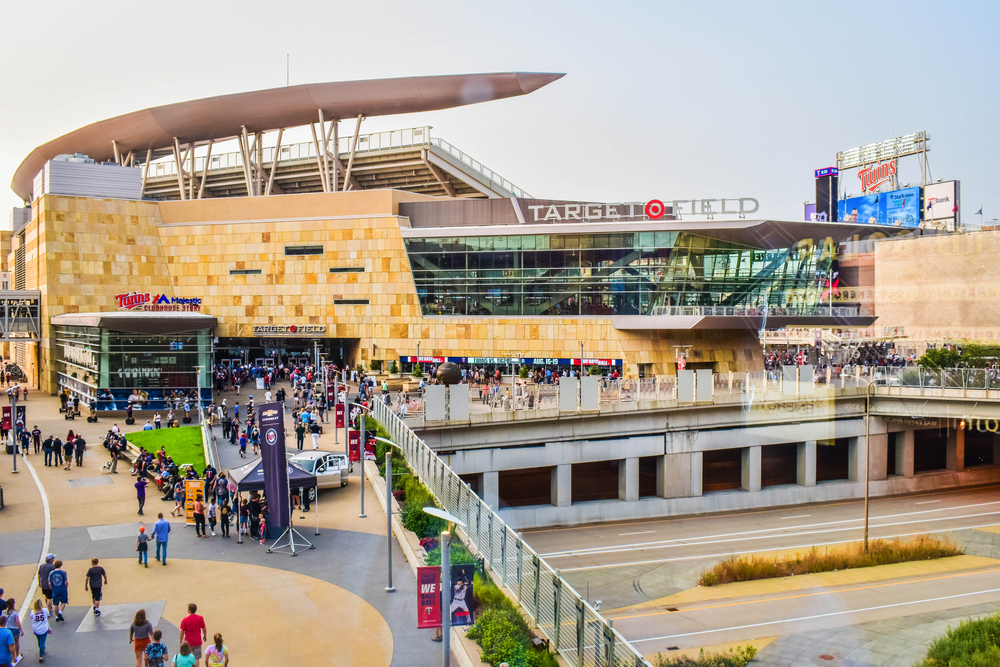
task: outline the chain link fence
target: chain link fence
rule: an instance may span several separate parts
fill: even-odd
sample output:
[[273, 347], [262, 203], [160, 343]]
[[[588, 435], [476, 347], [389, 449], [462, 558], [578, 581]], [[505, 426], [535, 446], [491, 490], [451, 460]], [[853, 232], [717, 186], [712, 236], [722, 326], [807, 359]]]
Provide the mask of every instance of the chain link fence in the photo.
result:
[[637, 650], [622, 637], [603, 616], [586, 601], [491, 509], [408, 427], [382, 401], [373, 401], [372, 414], [388, 433], [391, 440], [399, 446], [414, 472], [436, 498], [442, 508], [465, 522], [464, 532], [469, 546], [483, 558], [500, 584], [514, 597], [524, 612], [549, 640], [552, 647], [570, 664], [579, 667], [644, 667], [648, 665]]

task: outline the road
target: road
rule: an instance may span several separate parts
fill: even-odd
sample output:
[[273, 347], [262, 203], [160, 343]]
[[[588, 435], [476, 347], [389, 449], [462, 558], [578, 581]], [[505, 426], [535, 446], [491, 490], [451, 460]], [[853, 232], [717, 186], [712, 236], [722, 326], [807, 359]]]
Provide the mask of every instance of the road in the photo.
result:
[[[1000, 569], [988, 567], [973, 571], [897, 579], [887, 582], [676, 605], [676, 612], [654, 607], [629, 611], [629, 607], [691, 588], [702, 571], [731, 554], [760, 553], [857, 541], [863, 538], [863, 501], [842, 502], [738, 513], [528, 531], [523, 537], [584, 596], [610, 610], [617, 629], [647, 654], [677, 646], [685, 648], [802, 632], [985, 603], [1000, 603]], [[994, 556], [994, 533], [975, 530], [1000, 525], [1000, 487], [992, 486], [871, 500], [870, 508], [870, 539], [889, 538], [931, 533], [951, 538], [974, 554]]]

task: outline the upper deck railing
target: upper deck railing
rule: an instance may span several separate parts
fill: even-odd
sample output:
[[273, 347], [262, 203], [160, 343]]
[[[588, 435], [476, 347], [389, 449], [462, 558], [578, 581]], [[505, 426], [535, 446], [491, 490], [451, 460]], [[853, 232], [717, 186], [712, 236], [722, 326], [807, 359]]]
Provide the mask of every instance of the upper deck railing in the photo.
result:
[[[436, 148], [448, 158], [468, 171], [482, 176], [485, 181], [519, 197], [531, 197], [526, 192], [445, 140], [430, 136], [430, 125], [359, 135], [356, 155], [410, 148]], [[317, 157], [316, 146], [312, 141], [282, 145], [278, 151], [276, 146], [264, 147], [263, 152], [263, 164], [273, 165], [277, 151], [279, 164], [299, 162], [315, 163]], [[228, 152], [211, 155], [208, 172], [242, 169], [243, 161], [241, 152]], [[147, 178], [152, 180], [177, 176], [177, 165], [172, 157], [150, 163]], [[351, 153], [352, 135], [339, 138], [336, 153], [345, 161]], [[200, 174], [205, 170], [206, 156], [199, 156], [194, 158], [194, 172]]]

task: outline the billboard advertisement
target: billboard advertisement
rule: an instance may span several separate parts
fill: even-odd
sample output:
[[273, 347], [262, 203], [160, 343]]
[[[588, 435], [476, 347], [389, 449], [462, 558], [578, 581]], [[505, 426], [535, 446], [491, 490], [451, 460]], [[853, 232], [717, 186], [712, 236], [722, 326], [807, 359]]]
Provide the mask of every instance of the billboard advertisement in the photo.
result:
[[950, 231], [954, 231], [956, 226], [960, 224], [960, 189], [958, 180], [927, 185], [924, 189], [924, 226]]
[[267, 497], [269, 508], [267, 524], [269, 533], [276, 536], [289, 525], [290, 516], [288, 467], [286, 461], [283, 404], [278, 402], [264, 404], [257, 406], [257, 420], [261, 434], [261, 454], [264, 473], [265, 493]]
[[906, 227], [918, 227], [921, 219], [920, 187], [916, 187], [846, 199], [838, 201], [838, 217], [841, 222], [856, 224], [867, 224]]

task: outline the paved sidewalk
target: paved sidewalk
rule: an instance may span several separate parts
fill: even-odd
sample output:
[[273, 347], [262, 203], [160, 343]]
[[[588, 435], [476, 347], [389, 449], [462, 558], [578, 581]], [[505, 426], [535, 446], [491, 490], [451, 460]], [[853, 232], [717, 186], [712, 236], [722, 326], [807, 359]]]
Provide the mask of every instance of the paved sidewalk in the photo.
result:
[[[397, 544], [393, 543], [393, 594], [385, 593], [387, 556], [383, 514], [369, 486], [366, 501], [367, 519], [359, 520], [360, 477], [354, 476], [347, 488], [320, 491], [320, 535], [315, 535], [315, 515], [296, 515], [302, 534], [317, 546], [292, 558], [288, 553], [268, 553], [259, 543], [218, 537], [199, 539], [178, 519], [173, 520], [167, 568], [150, 559], [149, 569], [137, 565], [134, 538], [141, 518], [151, 525], [158, 511], [167, 512], [172, 504], [149, 492], [144, 517], [137, 517], [133, 476], [120, 464], [118, 475], [101, 475], [100, 466], [106, 460], [101, 441], [114, 421], [103, 418], [96, 424], [62, 420], [56, 399], [32, 392], [28, 405], [28, 424], [64, 439], [69, 428], [82, 432], [89, 445], [83, 468], [44, 467], [42, 455], [27, 457], [43, 485], [51, 508], [52, 526], [50, 550], [63, 560], [70, 577], [70, 612], [65, 623], [53, 624], [45, 663], [56, 665], [134, 665], [134, 658], [121, 622], [141, 606], [148, 610], [161, 609], [157, 624], [173, 652], [178, 647], [177, 629], [189, 602], [196, 602], [209, 624], [209, 636], [221, 631], [237, 664], [290, 664], [329, 664], [423, 666], [441, 661], [441, 645], [430, 641], [431, 631], [416, 630], [415, 579]], [[20, 603], [34, 576], [44, 537], [41, 498], [25, 461], [18, 461], [19, 475], [11, 474], [11, 457], [0, 457], [0, 479], [8, 506], [0, 512], [0, 586]], [[84, 605], [83, 574], [94, 556], [108, 569], [109, 582], [104, 595], [105, 612], [99, 620]], [[38, 659], [34, 639], [29, 635], [21, 650], [30, 663]], [[137, 427], [147, 418], [137, 415]]]

